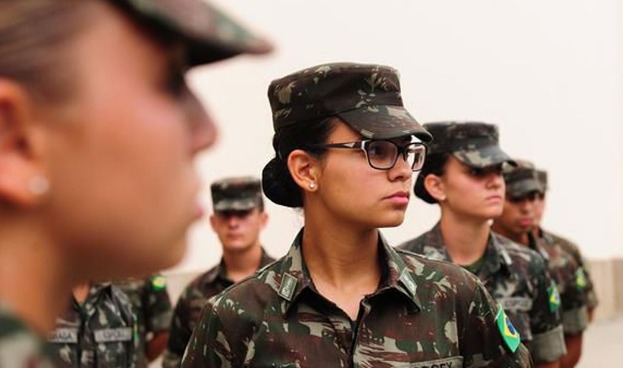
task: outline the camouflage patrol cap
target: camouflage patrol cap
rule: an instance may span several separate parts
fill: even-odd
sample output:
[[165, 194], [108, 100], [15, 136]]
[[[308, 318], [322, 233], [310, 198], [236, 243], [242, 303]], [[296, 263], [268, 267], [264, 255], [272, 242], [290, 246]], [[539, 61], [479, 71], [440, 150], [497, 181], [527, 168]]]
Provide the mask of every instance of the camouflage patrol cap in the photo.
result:
[[389, 139], [409, 135], [414, 135], [423, 141], [430, 141], [431, 136], [404, 107], [401, 95], [398, 72], [389, 66], [349, 63], [331, 63], [316, 66], [301, 70], [271, 82], [268, 91], [268, 96], [272, 110], [274, 127], [275, 132], [290, 125], [319, 120], [333, 116], [338, 117], [364, 137], [370, 139]]
[[543, 188], [539, 181], [537, 171], [531, 162], [524, 160], [515, 160], [518, 166], [514, 167], [507, 167], [503, 172], [504, 179], [506, 184], [506, 192], [507, 196], [517, 198], [533, 192], [543, 193]]
[[272, 50], [271, 44], [265, 40], [255, 35], [221, 11], [212, 5], [203, 0], [107, 0], [111, 3], [120, 7], [134, 17], [158, 29], [168, 31], [186, 41], [189, 48], [188, 62], [190, 66], [208, 63], [228, 58], [242, 53], [259, 54], [267, 53]]
[[547, 171], [543, 170], [537, 169], [537, 177], [542, 188], [544, 192], [548, 190], [548, 176]]
[[429, 148], [429, 154], [450, 153], [460, 161], [469, 167], [478, 168], [482, 168], [507, 162], [512, 165], [515, 165], [514, 161], [499, 147], [499, 133], [496, 125], [479, 122], [472, 122], [444, 121], [424, 124], [424, 128], [428, 130], [433, 136], [433, 141], [428, 144]]
[[252, 177], [232, 177], [219, 180], [211, 184], [211, 192], [214, 212], [232, 210], [249, 210], [260, 207], [263, 202], [261, 188], [259, 179]]

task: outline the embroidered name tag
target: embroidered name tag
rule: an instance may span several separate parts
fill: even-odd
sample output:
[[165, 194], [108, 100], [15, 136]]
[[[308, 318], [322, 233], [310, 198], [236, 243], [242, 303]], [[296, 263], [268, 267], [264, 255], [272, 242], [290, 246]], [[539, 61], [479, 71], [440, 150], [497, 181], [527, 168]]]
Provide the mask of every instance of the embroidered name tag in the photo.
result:
[[129, 341], [132, 339], [132, 328], [125, 328], [103, 329], [93, 331], [96, 343], [114, 342]]
[[76, 329], [68, 328], [58, 328], [51, 332], [48, 336], [48, 341], [52, 343], [78, 343], [78, 334]]
[[503, 309], [510, 311], [528, 311], [532, 309], [532, 304], [533, 304], [531, 299], [527, 297], [508, 297], [499, 299], [499, 303], [502, 305]]
[[461, 368], [463, 363], [463, 357], [458, 356], [456, 357], [452, 357], [425, 362], [421, 362], [408, 366], [414, 368]]

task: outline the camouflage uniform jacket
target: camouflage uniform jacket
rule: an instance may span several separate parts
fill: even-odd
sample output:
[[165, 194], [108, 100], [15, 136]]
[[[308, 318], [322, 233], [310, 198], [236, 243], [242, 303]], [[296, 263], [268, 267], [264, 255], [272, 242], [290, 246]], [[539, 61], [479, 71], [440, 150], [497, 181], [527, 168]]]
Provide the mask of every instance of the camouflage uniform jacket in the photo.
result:
[[573, 257], [567, 252], [556, 242], [554, 238], [546, 234], [542, 237], [538, 239], [529, 234], [529, 244], [530, 248], [540, 253], [547, 263], [550, 274], [556, 283], [561, 299], [561, 306], [563, 326], [564, 333], [570, 335], [577, 335], [582, 333], [586, 328], [588, 324], [588, 312], [586, 302], [586, 278], [583, 271]]
[[49, 335], [48, 339], [56, 357], [58, 367], [84, 368], [89, 367], [107, 368], [136, 367], [138, 340], [135, 321], [130, 302], [125, 294], [120, 289], [108, 283], [92, 285], [86, 299], [81, 305], [72, 297], [71, 305], [61, 317], [57, 318], [56, 329]]
[[[357, 321], [353, 321], [344, 311], [318, 293], [305, 266], [301, 248], [302, 230], [287, 255], [262, 270], [254, 276], [238, 283], [209, 301], [191, 338], [182, 364], [184, 368], [199, 367], [483, 367], [532, 367], [529, 354], [505, 316], [475, 277], [460, 268], [448, 263], [429, 260], [406, 252], [396, 251], [380, 239], [379, 246], [383, 276], [378, 290], [362, 299]], [[495, 321], [497, 315], [513, 333], [516, 345], [507, 345]]]
[[585, 276], [586, 285], [585, 290], [587, 298], [587, 306], [589, 310], [595, 309], [598, 304], [598, 299], [594, 288], [594, 284], [590, 275], [589, 268], [585, 259], [582, 255], [577, 245], [567, 239], [542, 229], [539, 229], [541, 239], [542, 238], [548, 238], [552, 241], [558, 244], [576, 260]]
[[[197, 277], [185, 288], [177, 302], [175, 309], [170, 331], [168, 347], [164, 355], [163, 362], [163, 368], [175, 368], [180, 367], [182, 356], [194, 329], [200, 317], [203, 308], [211, 297], [221, 292], [235, 283], [228, 278], [225, 264], [222, 258], [220, 263], [206, 272]], [[262, 249], [262, 256], [259, 267], [263, 267], [275, 261]]]
[[46, 346], [43, 340], [34, 332], [8, 310], [0, 302], [0, 367], [21, 368], [49, 368], [53, 367], [50, 351], [46, 351]]
[[115, 284], [125, 292], [132, 304], [133, 310], [135, 314], [138, 327], [139, 337], [139, 347], [137, 367], [148, 367], [148, 362], [145, 353], [146, 353], [147, 339], [155, 334], [168, 332], [171, 321], [172, 311], [172, 307], [166, 285], [166, 280], [163, 276], [158, 274], [142, 280], [127, 280]]
[[[495, 233], [491, 232], [483, 261], [477, 275], [489, 292], [505, 309], [521, 336], [522, 340], [530, 350], [535, 363], [550, 362], [557, 360], [566, 353], [560, 315], [556, 304], [549, 301], [550, 297], [556, 298], [558, 295], [543, 258], [535, 252]], [[452, 261], [445, 247], [439, 225], [439, 223], [429, 231], [416, 238], [401, 245], [398, 247], [437, 260]]]

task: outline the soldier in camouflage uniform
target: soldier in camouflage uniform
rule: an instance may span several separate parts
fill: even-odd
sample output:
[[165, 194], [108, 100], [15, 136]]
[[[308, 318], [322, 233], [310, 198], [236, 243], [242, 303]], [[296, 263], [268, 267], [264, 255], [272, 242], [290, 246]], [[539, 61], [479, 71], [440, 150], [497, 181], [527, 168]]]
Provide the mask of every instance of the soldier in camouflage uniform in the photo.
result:
[[506, 315], [473, 275], [451, 264], [430, 260], [389, 247], [377, 228], [399, 225], [404, 219], [412, 173], [422, 166], [426, 151], [423, 142], [432, 139], [403, 106], [397, 71], [387, 66], [335, 62], [309, 68], [271, 82], [268, 93], [273, 113], [275, 157], [263, 168], [263, 191], [272, 202], [294, 208], [302, 207], [306, 222], [286, 256], [261, 270], [258, 274], [231, 287], [209, 301], [192, 336], [183, 361], [182, 367], [532, 367], [528, 353]]
[[54, 328], [56, 317], [65, 310], [72, 287], [82, 280], [122, 278], [133, 274], [146, 274], [171, 266], [181, 259], [184, 252], [186, 231], [197, 217], [196, 196], [198, 181], [192, 162], [197, 153], [214, 142], [216, 128], [183, 80], [187, 68], [224, 59], [242, 53], [266, 53], [272, 48], [268, 43], [252, 34], [218, 10], [201, 0], [20, 0], [0, 2], [0, 133], [2, 143], [0, 179], [0, 264], [0, 367], [27, 367], [50, 366], [43, 348], [47, 333]]
[[200, 316], [201, 311], [211, 297], [219, 293], [236, 282], [255, 273], [257, 269], [275, 261], [261, 248], [260, 233], [265, 226], [269, 216], [264, 210], [264, 204], [259, 179], [252, 177], [230, 177], [219, 180], [211, 184], [211, 193], [214, 213], [210, 217], [212, 228], [218, 236], [224, 253], [220, 263], [194, 279], [183, 291], [177, 302], [170, 330], [170, 339], [163, 361], [163, 368], [180, 368], [182, 356]]
[[505, 309], [524, 342], [528, 347], [538, 367], [555, 366], [565, 350], [557, 305], [550, 302], [550, 296], [557, 294], [544, 262], [538, 254], [493, 233], [488, 221], [502, 212], [504, 195], [503, 165], [515, 165], [514, 161], [499, 148], [497, 126], [478, 122], [450, 122], [425, 123], [424, 127], [435, 137], [429, 145], [429, 156], [416, 181], [414, 192], [420, 198], [430, 204], [438, 203], [441, 210], [440, 222], [429, 231], [398, 247], [433, 259], [453, 262], [462, 266], [477, 276], [495, 299]]
[[563, 249], [573, 257], [578, 264], [580, 268], [576, 282], [579, 285], [586, 285], [585, 289], [587, 300], [587, 305], [589, 318], [589, 322], [593, 320], [594, 311], [598, 304], [598, 300], [592, 278], [589, 271], [588, 265], [579, 248], [576, 244], [563, 237], [543, 229], [540, 225], [545, 207], [545, 202], [546, 194], [549, 189], [547, 172], [543, 170], [537, 170], [537, 175], [543, 191], [541, 192], [536, 201], [535, 222], [535, 226], [532, 231], [534, 236], [542, 239], [546, 242], [559, 244]]
[[139, 349], [137, 365], [138, 368], [147, 367], [149, 363], [153, 361], [162, 354], [166, 347], [168, 339], [168, 330], [171, 322], [172, 310], [171, 303], [167, 289], [165, 276], [157, 274], [147, 278], [141, 279], [129, 279], [116, 283], [119, 288], [125, 292], [131, 302], [138, 326], [139, 338]]
[[[540, 253], [546, 261], [551, 275], [556, 283], [561, 299], [562, 306], [561, 310], [567, 354], [561, 359], [560, 366], [564, 368], [573, 368], [581, 357], [582, 335], [588, 324], [588, 317], [585, 279], [583, 271], [572, 255], [563, 249], [561, 245], [548, 236], [539, 239], [534, 236], [532, 229], [536, 222], [537, 206], [537, 201], [544, 189], [538, 180], [537, 171], [532, 163], [522, 160], [516, 168], [509, 169], [504, 172], [504, 178], [507, 184], [504, 212], [501, 216], [494, 220], [493, 229], [505, 236], [511, 237], [526, 246]], [[523, 227], [524, 222], [531, 226]]]
[[134, 368], [137, 362], [139, 338], [137, 334], [137, 326], [130, 301], [123, 291], [110, 283], [92, 284], [87, 283], [76, 287], [72, 293], [71, 304], [66, 312], [57, 318], [56, 327], [48, 338], [55, 357], [57, 366], [64, 368]]

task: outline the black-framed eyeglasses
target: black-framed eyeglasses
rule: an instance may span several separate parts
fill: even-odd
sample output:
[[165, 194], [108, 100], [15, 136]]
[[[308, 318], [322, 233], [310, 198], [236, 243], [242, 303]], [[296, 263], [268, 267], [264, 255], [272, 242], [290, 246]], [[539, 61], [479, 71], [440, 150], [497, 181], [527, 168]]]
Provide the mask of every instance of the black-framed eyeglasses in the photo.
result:
[[423, 143], [419, 142], [412, 142], [402, 145], [392, 141], [386, 140], [364, 140], [352, 142], [314, 145], [314, 148], [358, 149], [365, 153], [369, 164], [372, 168], [380, 170], [391, 170], [394, 166], [401, 155], [405, 161], [407, 161], [413, 171], [417, 171], [421, 170], [425, 161], [427, 149]]

